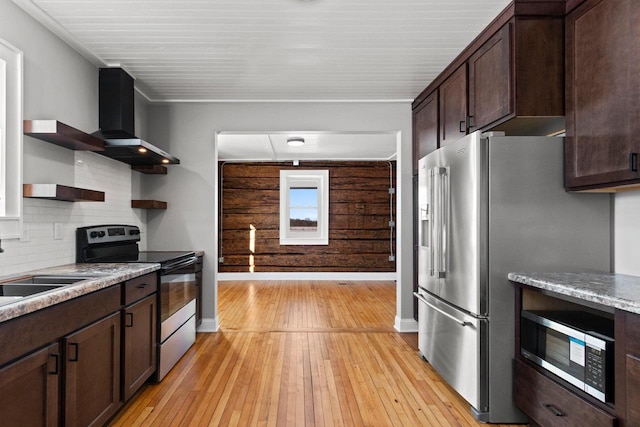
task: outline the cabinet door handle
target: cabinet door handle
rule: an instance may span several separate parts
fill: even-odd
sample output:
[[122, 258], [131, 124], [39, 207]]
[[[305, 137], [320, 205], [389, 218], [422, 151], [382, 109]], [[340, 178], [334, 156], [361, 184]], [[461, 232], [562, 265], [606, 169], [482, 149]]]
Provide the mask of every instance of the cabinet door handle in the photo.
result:
[[543, 404], [544, 407], [551, 412], [554, 416], [559, 417], [561, 417], [565, 415], [564, 413], [559, 410], [551, 404]]
[[459, 122], [459, 129], [460, 133], [466, 133], [466, 120], [464, 120]]
[[69, 352], [71, 355], [71, 347], [75, 348], [74, 349], [74, 355], [72, 358], [70, 355], [69, 360], [69, 361], [73, 362], [77, 362], [79, 357], [79, 347], [78, 343], [70, 343], [69, 346]]
[[54, 359], [54, 370], [47, 373], [50, 375], [57, 375], [59, 374], [59, 370], [60, 354], [58, 353], [53, 353], [55, 354], [50, 354], [49, 356]]
[[629, 168], [631, 172], [637, 172], [638, 170], [638, 153], [630, 153], [629, 158]]
[[134, 321], [134, 314], [132, 313], [126, 313], [127, 319], [126, 325], [124, 326], [129, 328], [133, 327]]
[[468, 127], [469, 129], [474, 128], [476, 127], [474, 123], [474, 116], [468, 116]]

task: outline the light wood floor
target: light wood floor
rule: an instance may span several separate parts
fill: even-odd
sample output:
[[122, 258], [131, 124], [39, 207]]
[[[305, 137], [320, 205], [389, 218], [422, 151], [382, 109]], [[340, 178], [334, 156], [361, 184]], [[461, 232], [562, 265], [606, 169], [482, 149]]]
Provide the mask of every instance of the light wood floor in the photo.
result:
[[160, 384], [147, 385], [113, 422], [112, 426], [377, 426], [479, 426], [469, 412], [468, 405], [417, 355], [415, 334], [397, 334], [392, 326], [395, 314], [395, 282], [268, 281], [248, 282], [220, 282], [219, 287], [219, 317], [221, 328], [219, 332], [198, 334], [196, 343]]

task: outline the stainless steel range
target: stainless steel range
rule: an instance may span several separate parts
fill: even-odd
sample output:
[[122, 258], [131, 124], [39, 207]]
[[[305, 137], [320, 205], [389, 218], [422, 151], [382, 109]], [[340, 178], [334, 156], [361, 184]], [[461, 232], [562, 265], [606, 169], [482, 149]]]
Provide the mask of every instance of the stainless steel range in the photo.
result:
[[157, 381], [161, 380], [171, 369], [195, 341], [196, 331], [196, 300], [197, 288], [195, 272], [196, 257], [193, 251], [139, 251], [140, 231], [139, 227], [130, 225], [101, 225], [78, 228], [76, 232], [76, 262], [83, 263], [123, 262], [128, 263], [158, 263], [162, 266], [159, 271], [160, 290], [159, 295], [159, 306], [158, 366]]

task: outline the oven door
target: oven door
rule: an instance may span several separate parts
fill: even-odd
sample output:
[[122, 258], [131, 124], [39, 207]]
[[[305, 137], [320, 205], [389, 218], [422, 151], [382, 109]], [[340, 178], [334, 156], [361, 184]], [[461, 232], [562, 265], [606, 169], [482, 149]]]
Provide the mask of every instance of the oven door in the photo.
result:
[[161, 340], [163, 342], [181, 325], [190, 317], [196, 313], [190, 309], [185, 312], [185, 308], [196, 304], [189, 304], [196, 299], [197, 291], [197, 287], [195, 271], [195, 264], [198, 258], [194, 257], [176, 263], [163, 266], [160, 276], [160, 298]]

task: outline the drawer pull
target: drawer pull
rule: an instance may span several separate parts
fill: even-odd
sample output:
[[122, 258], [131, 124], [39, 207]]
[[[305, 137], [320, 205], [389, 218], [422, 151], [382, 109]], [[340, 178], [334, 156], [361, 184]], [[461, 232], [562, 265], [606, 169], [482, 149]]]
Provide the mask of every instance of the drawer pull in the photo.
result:
[[48, 374], [51, 375], [59, 375], [59, 370], [60, 354], [56, 353], [52, 354], [49, 355], [49, 357], [54, 359], [55, 367], [53, 371], [49, 371]]
[[565, 416], [566, 415], [551, 404], [543, 404], [543, 406], [551, 412], [554, 416], [559, 417]]
[[133, 327], [134, 321], [134, 314], [132, 313], [126, 313], [127, 319], [125, 326], [125, 327], [129, 328]]
[[73, 347], [75, 351], [74, 353], [76, 355], [72, 357], [69, 354], [69, 361], [72, 362], [77, 362], [79, 359], [79, 348], [78, 343], [70, 343], [69, 346], [69, 353], [71, 353], [71, 347]]
[[146, 283], [136, 286], [138, 289], [142, 289], [146, 287], [149, 284]]
[[630, 153], [629, 158], [629, 168], [631, 172], [637, 172], [638, 170], [638, 153]]

